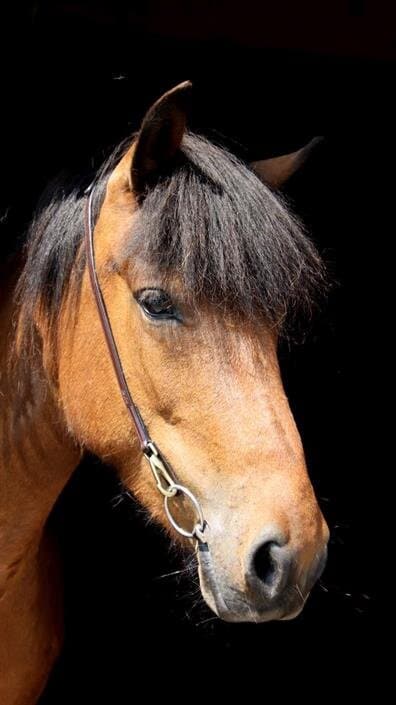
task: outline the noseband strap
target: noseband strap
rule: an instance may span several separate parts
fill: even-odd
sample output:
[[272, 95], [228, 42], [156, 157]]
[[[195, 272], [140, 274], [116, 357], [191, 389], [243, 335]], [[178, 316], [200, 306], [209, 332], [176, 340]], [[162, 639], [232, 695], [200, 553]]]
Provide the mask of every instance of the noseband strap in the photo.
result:
[[[182, 485], [178, 484], [171, 469], [155, 444], [152, 440], [138, 408], [133, 399], [128, 386], [107, 310], [98, 277], [95, 262], [93, 214], [94, 182], [88, 188], [85, 193], [86, 198], [85, 209], [85, 245], [88, 270], [92, 290], [110, 357], [123, 400], [135, 427], [139, 440], [141, 450], [148, 462], [156, 482], [157, 488], [164, 498], [166, 514], [173, 527], [183, 536], [189, 538], [194, 538], [203, 543], [207, 543], [204, 537], [205, 523], [199, 502], [191, 491]], [[182, 496], [188, 499], [192, 506], [197, 519], [196, 523], [191, 531], [186, 530], [177, 523], [173, 516], [168, 502], [177, 496]]]

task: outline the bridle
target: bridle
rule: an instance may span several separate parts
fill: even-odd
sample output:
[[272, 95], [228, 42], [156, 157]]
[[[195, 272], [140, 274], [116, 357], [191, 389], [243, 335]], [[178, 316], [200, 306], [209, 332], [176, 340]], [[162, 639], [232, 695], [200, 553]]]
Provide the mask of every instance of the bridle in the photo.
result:
[[[95, 181], [85, 191], [86, 200], [85, 207], [85, 243], [88, 268], [91, 286], [111, 360], [121, 394], [123, 400], [135, 427], [139, 440], [141, 450], [149, 464], [155, 480], [157, 488], [164, 498], [164, 506], [167, 517], [174, 529], [184, 537], [206, 543], [204, 535], [206, 524], [200, 504], [194, 494], [188, 488], [176, 482], [174, 473], [154, 442], [151, 437], [138, 408], [133, 399], [129, 389], [118, 350], [96, 270], [93, 234], [93, 199], [95, 191]], [[177, 523], [172, 514], [169, 502], [179, 495], [186, 497], [190, 502], [196, 515], [197, 520], [191, 532]]]

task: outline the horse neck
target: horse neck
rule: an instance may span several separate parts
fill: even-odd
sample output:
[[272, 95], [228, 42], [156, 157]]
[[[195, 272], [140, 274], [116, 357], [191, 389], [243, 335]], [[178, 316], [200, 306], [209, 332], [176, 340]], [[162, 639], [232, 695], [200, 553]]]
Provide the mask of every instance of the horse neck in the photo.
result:
[[67, 432], [66, 424], [49, 379], [38, 359], [19, 367], [20, 373], [10, 376], [8, 362], [13, 350], [15, 330], [13, 323], [16, 313], [13, 301], [13, 291], [16, 277], [12, 275], [2, 293], [0, 304], [0, 400], [0, 563], [12, 561], [34, 545], [39, 543], [49, 514], [56, 500], [80, 459], [80, 451]]

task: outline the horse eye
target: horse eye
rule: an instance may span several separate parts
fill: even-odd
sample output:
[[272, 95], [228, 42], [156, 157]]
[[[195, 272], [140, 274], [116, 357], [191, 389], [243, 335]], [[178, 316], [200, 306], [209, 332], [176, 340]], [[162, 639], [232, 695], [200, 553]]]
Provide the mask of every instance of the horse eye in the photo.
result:
[[135, 299], [149, 318], [160, 320], [167, 320], [172, 319], [181, 321], [181, 317], [168, 293], [161, 289], [144, 289], [135, 293]]

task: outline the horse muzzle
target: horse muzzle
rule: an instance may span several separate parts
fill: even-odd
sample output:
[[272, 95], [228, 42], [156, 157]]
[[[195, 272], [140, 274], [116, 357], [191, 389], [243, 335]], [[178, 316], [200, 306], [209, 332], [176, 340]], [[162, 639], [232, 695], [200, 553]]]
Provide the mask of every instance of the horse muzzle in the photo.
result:
[[327, 552], [326, 544], [318, 551], [308, 568], [302, 571], [299, 567], [297, 556], [289, 545], [282, 543], [281, 538], [270, 528], [263, 535], [260, 540], [251, 550], [245, 562], [245, 570], [243, 575], [238, 575], [236, 579], [224, 564], [224, 560], [218, 561], [211, 551], [210, 543], [198, 545], [199, 576], [202, 594], [209, 607], [223, 620], [231, 622], [261, 622], [292, 619], [302, 611], [311, 589], [322, 573], [326, 562]]

